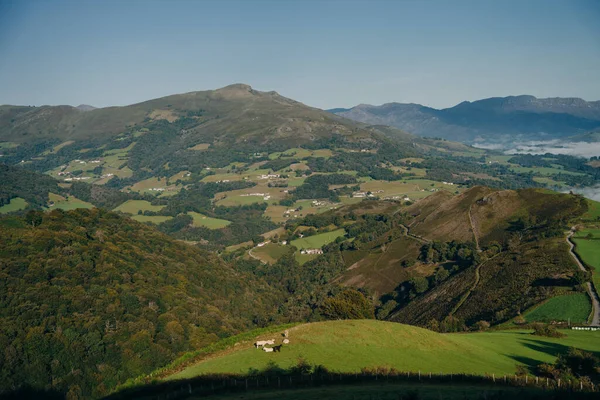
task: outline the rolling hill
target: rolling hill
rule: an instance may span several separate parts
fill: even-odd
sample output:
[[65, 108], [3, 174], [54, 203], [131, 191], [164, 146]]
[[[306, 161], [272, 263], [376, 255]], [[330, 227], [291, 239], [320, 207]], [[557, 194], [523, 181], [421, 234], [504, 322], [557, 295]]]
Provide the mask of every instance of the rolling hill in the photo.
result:
[[70, 396], [97, 397], [107, 394], [113, 387], [131, 377], [146, 373], [169, 362], [182, 353], [211, 343], [219, 339], [255, 326], [254, 317], [262, 312], [273, 316], [282, 295], [251, 274], [237, 270], [214, 255], [174, 240], [150, 227], [99, 209], [69, 211], [55, 210], [48, 213], [32, 211], [25, 216], [0, 219], [0, 277], [0, 346], [3, 350], [0, 368], [0, 392], [28, 385], [35, 388], [57, 390]]
[[389, 103], [379, 106], [362, 104], [349, 109], [332, 109], [331, 113], [369, 124], [389, 125], [420, 136], [437, 137], [468, 143], [489, 143], [510, 142], [516, 140], [546, 140], [566, 137], [587, 132], [600, 126], [600, 101], [587, 102], [577, 98], [554, 98], [540, 99], [525, 95], [484, 99], [472, 102], [463, 102], [453, 107], [444, 109], [436, 109], [416, 104]]
[[[441, 334], [411, 326], [374, 320], [353, 320], [349, 321], [330, 321], [300, 325], [289, 329], [290, 344], [283, 346], [281, 353], [271, 354], [255, 349], [250, 341], [242, 341], [238, 346], [219, 352], [167, 377], [167, 380], [185, 379], [204, 374], [226, 373], [245, 374], [252, 369], [261, 371], [269, 368], [269, 363], [275, 363], [279, 368], [288, 369], [296, 365], [300, 357], [312, 365], [321, 365], [328, 370], [343, 372], [357, 372], [364, 368], [373, 370], [379, 367], [382, 371], [393, 368], [399, 371], [421, 372], [424, 376], [429, 373], [458, 374], [462, 373], [501, 376], [505, 374], [514, 374], [517, 365], [532, 367], [542, 362], [551, 363], [559, 353], [565, 352], [571, 346], [595, 352], [600, 350], [596, 340], [597, 332], [585, 332], [569, 331], [564, 339], [545, 338], [528, 335], [526, 331], [502, 331], [462, 334]], [[276, 334], [262, 334], [256, 339], [275, 338], [278, 345], [281, 341]]]

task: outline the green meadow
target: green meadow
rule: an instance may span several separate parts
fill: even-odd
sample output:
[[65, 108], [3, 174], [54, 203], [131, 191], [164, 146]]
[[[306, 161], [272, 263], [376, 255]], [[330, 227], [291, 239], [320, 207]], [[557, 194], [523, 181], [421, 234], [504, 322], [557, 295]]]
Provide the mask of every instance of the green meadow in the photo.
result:
[[[385, 367], [405, 371], [443, 373], [495, 374], [499, 376], [506, 374], [514, 374], [518, 364], [531, 368], [540, 363], [552, 363], [560, 352], [564, 352], [571, 346], [594, 352], [600, 351], [600, 332], [575, 331], [565, 330], [566, 338], [551, 338], [534, 336], [525, 330], [499, 331], [472, 333], [442, 334], [412, 326], [395, 323], [371, 320], [348, 320], [320, 322], [300, 325], [289, 330], [290, 344], [284, 346], [280, 353], [266, 353], [254, 348], [251, 341], [239, 343], [235, 348], [215, 354], [173, 375], [167, 379], [183, 379], [209, 373], [246, 373], [253, 369], [261, 370], [274, 363], [283, 368], [290, 368], [301, 358], [314, 365], [322, 365], [330, 370], [344, 372], [356, 372], [365, 367]], [[276, 339], [276, 344], [281, 343], [281, 336], [277, 334], [261, 335], [259, 339]]]
[[0, 214], [3, 213], [7, 213], [22, 210], [26, 208], [28, 204], [23, 198], [17, 197], [16, 198], [12, 198], [9, 204], [6, 204], [0, 207]]
[[[593, 268], [593, 280], [596, 290], [600, 290], [600, 229], [585, 229], [578, 232], [576, 236], [573, 240], [576, 245], [575, 250], [580, 257], [585, 263]], [[594, 235], [591, 239], [586, 238], [588, 234]]]
[[314, 248], [320, 248], [325, 245], [334, 241], [337, 237], [342, 236], [346, 233], [344, 229], [338, 229], [333, 231], [302, 238], [291, 241], [291, 244], [299, 249]]
[[93, 204], [80, 200], [73, 196], [64, 197], [53, 193], [49, 193], [49, 200], [55, 204], [49, 209], [61, 209], [66, 211], [75, 209], [80, 208], [94, 208]]
[[129, 200], [124, 203], [113, 210], [131, 214], [137, 214], [141, 210], [142, 212], [147, 211], [157, 212], [163, 209], [166, 206], [157, 206], [153, 205], [149, 202], [144, 200]]
[[199, 213], [195, 212], [187, 212], [188, 215], [192, 216], [193, 220], [193, 226], [198, 227], [205, 227], [211, 229], [220, 229], [227, 226], [232, 223], [226, 220], [209, 217]]
[[577, 293], [575, 294], [565, 295], [554, 297], [524, 314], [524, 317], [527, 322], [537, 322], [570, 321], [572, 323], [586, 323], [588, 317], [591, 311], [591, 303], [586, 293]]

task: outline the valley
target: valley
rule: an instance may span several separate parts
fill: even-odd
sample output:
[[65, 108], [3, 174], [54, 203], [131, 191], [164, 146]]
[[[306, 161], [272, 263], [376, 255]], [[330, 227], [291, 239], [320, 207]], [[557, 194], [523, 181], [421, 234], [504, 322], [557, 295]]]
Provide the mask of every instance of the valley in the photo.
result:
[[[535, 351], [524, 338], [538, 323], [561, 327], [595, 325], [599, 308], [589, 300], [597, 290], [598, 203], [565, 189], [593, 187], [600, 179], [600, 170], [593, 160], [563, 155], [508, 155], [442, 139], [420, 137], [387, 126], [359, 123], [307, 106], [273, 92], [261, 92], [238, 83], [216, 90], [175, 95], [128, 106], [83, 110], [66, 107], [1, 107], [0, 219], [3, 290], [0, 341], [10, 354], [3, 370], [3, 388], [23, 382], [92, 398], [107, 396], [119, 388], [147, 384], [154, 371], [174, 379], [195, 377], [209, 372], [243, 374], [268, 367], [269, 355], [251, 351], [247, 342], [283, 324], [295, 325], [300, 339], [293, 351], [278, 354], [281, 369], [292, 368], [299, 357], [343, 373], [374, 367], [462, 374], [513, 374], [516, 364], [537, 375], [537, 364], [551, 362], [571, 346], [596, 354], [589, 343], [596, 333], [568, 330], [567, 339], [538, 339], [553, 351]], [[580, 267], [570, 253], [567, 234], [574, 225], [574, 250], [583, 262]], [[66, 338], [75, 336], [74, 343], [102, 343], [72, 350]], [[60, 360], [33, 357], [38, 348]], [[243, 347], [230, 349], [236, 337], [243, 337]], [[187, 368], [168, 375], [171, 363]], [[211, 357], [196, 364], [199, 354]], [[55, 132], [51, 126], [69, 126]], [[33, 305], [25, 313], [21, 304]], [[80, 354], [72, 361], [66, 354]]]

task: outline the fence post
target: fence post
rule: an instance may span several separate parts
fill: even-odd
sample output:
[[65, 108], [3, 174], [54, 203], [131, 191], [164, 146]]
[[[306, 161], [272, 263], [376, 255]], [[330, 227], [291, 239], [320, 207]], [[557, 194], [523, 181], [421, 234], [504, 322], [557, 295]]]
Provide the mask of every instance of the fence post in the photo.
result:
[[248, 387], [248, 381], [249, 380], [245, 379], [245, 388], [247, 391]]
[[421, 379], [421, 371], [420, 370], [418, 371], [419, 377], [419, 382]]
[[278, 375], [278, 387], [281, 387], [280, 377]]
[[528, 377], [526, 374], [525, 378], [525, 382], [527, 385], [528, 381]]
[[189, 394], [192, 394], [192, 389], [191, 384], [188, 384], [188, 390]]
[[560, 388], [561, 379], [559, 377], [558, 382], [558, 388]]
[[495, 374], [493, 374], [493, 381], [495, 384]]
[[580, 389], [582, 392], [583, 388], [583, 383], [580, 379]]

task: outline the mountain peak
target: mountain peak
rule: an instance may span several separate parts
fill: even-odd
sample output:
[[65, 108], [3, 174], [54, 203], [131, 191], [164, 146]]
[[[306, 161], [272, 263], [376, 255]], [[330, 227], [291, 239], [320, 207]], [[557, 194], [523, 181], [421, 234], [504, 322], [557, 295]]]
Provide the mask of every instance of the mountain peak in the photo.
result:
[[96, 109], [98, 107], [96, 107], [89, 105], [85, 104], [81, 104], [76, 107], [75, 108], [81, 111], [91, 111]]

